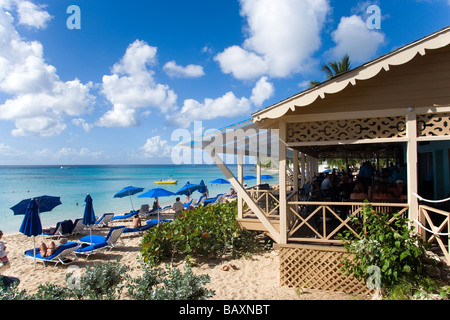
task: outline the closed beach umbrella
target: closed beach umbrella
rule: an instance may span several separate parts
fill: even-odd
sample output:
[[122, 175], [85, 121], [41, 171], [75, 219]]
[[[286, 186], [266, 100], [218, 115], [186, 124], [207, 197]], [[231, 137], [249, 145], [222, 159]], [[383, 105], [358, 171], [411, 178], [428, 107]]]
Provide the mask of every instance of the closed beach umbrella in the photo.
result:
[[[154, 188], [138, 196], [138, 198], [145, 198], [143, 197], [151, 198], [155, 198], [171, 196], [175, 195], [176, 194], [172, 192], [161, 188]], [[157, 209], [158, 213], [158, 223], [159, 221], [159, 214], [160, 210], [159, 208]]]
[[134, 210], [133, 204], [131, 196], [138, 193], [142, 192], [144, 189], [144, 188], [129, 186], [127, 187], [126, 187], [114, 195], [114, 198], [122, 198], [128, 196], [130, 197], [130, 200], [132, 207], [133, 212]]
[[217, 179], [210, 181], [210, 183], [215, 184], [229, 184], [231, 183], [227, 180], [220, 178], [218, 179]]
[[24, 214], [24, 218], [19, 231], [29, 237], [33, 236], [33, 243], [34, 265], [35, 270], [36, 268], [36, 250], [35, 237], [42, 234], [42, 227], [40, 217], [39, 218], [38, 206], [35, 200], [31, 199], [29, 202]]
[[198, 189], [199, 192], [203, 194], [204, 193], [208, 192], [208, 189], [204, 182], [204, 180], [201, 180], [200, 184], [198, 185], [202, 186]]
[[92, 225], [95, 224], [96, 220], [94, 211], [93, 206], [93, 201], [92, 197], [88, 194], [85, 199], [86, 205], [85, 204], [85, 209], [83, 217], [83, 224], [90, 227], [90, 228], [91, 244], [92, 242]]

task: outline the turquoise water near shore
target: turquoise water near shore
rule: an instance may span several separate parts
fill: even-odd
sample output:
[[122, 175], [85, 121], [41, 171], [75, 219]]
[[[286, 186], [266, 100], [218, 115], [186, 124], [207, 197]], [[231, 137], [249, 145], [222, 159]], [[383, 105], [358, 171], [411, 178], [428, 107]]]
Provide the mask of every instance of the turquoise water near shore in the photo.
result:
[[[42, 224], [46, 227], [53, 226], [59, 221], [67, 219], [74, 219], [83, 217], [85, 196], [89, 193], [93, 199], [95, 213], [98, 217], [107, 212], [111, 212], [120, 215], [130, 211], [132, 207], [129, 197], [121, 198], [112, 198], [115, 194], [125, 187], [132, 186], [145, 188], [143, 192], [160, 186], [175, 193], [188, 182], [198, 184], [203, 179], [209, 190], [210, 197], [220, 193], [228, 193], [230, 185], [219, 185], [208, 183], [216, 178], [225, 178], [220, 170], [214, 165], [125, 165], [123, 166], [74, 166], [61, 168], [60, 166], [0, 166], [0, 229], [6, 234], [18, 232], [24, 216], [15, 216], [10, 208], [24, 199], [45, 195], [61, 197], [62, 204], [50, 212], [41, 213]], [[148, 198], [137, 198], [139, 194], [132, 196], [133, 207], [138, 210], [142, 204], [152, 205], [154, 199]], [[155, 181], [170, 179], [178, 180], [177, 185], [156, 185]], [[170, 205], [175, 201], [175, 197], [159, 198], [160, 206]], [[244, 170], [244, 175], [256, 175], [254, 165], [245, 165]], [[237, 170], [236, 166], [230, 166], [231, 171], [236, 175]], [[256, 184], [255, 180], [246, 181], [249, 185]], [[197, 198], [201, 195], [196, 192], [193, 197]]]

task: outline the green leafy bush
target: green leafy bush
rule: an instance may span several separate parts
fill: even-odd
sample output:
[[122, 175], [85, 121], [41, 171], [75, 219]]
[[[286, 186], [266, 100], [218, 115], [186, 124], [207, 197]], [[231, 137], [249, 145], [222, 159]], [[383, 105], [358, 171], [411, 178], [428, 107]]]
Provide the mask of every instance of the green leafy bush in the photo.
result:
[[205, 300], [213, 296], [214, 292], [203, 287], [205, 284], [209, 283], [210, 279], [208, 275], [201, 275], [197, 276], [193, 274], [189, 264], [186, 264], [184, 272], [176, 268], [165, 267], [168, 270], [151, 268], [147, 265], [144, 265], [145, 272], [143, 276], [132, 279], [128, 285], [128, 293], [131, 298], [135, 300]]
[[204, 207], [191, 211], [186, 211], [182, 217], [176, 219], [169, 223], [163, 223], [156, 226], [147, 231], [143, 237], [141, 244], [142, 248], [141, 252], [145, 261], [159, 262], [163, 258], [167, 258], [178, 252], [184, 254], [190, 254], [208, 257], [222, 255], [226, 253], [231, 253], [234, 257], [246, 250], [257, 250], [259, 243], [254, 233], [241, 229], [237, 221], [237, 207], [236, 202], [229, 202], [227, 203]]
[[[0, 287], [0, 300], [66, 300], [70, 299], [83, 300], [117, 300], [126, 297], [126, 293], [129, 298], [137, 300], [204, 300], [213, 296], [214, 292], [203, 287], [211, 280], [207, 275], [195, 276], [187, 263], [184, 272], [174, 268], [155, 268], [148, 264], [142, 264], [143, 276], [133, 278], [126, 274], [130, 267], [121, 265], [117, 262], [106, 262], [108, 263], [97, 264], [93, 267], [87, 267], [85, 273], [77, 282], [78, 286], [63, 287], [48, 283], [39, 286], [36, 294], [30, 295], [24, 290], [19, 290], [17, 283], [5, 290]], [[67, 275], [66, 279], [71, 279], [71, 275]], [[127, 287], [128, 292], [121, 292]]]
[[[418, 235], [414, 233], [414, 229], [410, 227], [408, 219], [404, 219], [398, 214], [393, 214], [379, 213], [374, 211], [371, 205], [366, 204], [362, 211], [362, 216], [358, 219], [354, 218], [353, 222], [359, 232], [360, 239], [356, 238], [354, 234], [349, 231], [344, 232], [341, 238], [344, 242], [344, 246], [349, 256], [343, 259], [343, 267], [347, 274], [353, 274], [356, 278], [367, 282], [374, 275], [369, 270], [374, 267], [377, 267], [379, 271], [379, 284], [383, 289], [388, 290], [392, 288], [405, 279], [410, 282], [415, 282], [421, 275], [426, 257], [426, 246], [423, 240]], [[395, 220], [390, 223], [391, 219]]]

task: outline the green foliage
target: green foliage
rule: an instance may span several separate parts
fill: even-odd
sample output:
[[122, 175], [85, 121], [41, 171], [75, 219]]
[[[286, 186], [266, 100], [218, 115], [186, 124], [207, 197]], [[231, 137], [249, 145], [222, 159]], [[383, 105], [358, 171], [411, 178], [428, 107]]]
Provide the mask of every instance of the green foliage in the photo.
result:
[[[366, 271], [371, 267], [375, 266], [379, 268], [380, 272], [380, 283], [381, 287], [388, 290], [398, 284], [400, 280], [416, 281], [420, 277], [426, 257], [426, 249], [425, 244], [421, 238], [413, 232], [409, 225], [408, 220], [402, 218], [397, 214], [392, 215], [375, 212], [371, 206], [366, 204], [362, 212], [362, 218], [353, 220], [356, 227], [360, 230], [359, 234], [360, 240], [356, 238], [350, 231], [346, 231], [342, 237], [346, 251], [351, 257], [343, 259], [342, 263], [345, 271], [352, 274], [358, 279], [367, 281], [372, 275]], [[388, 222], [394, 217], [394, 222]]]
[[258, 245], [255, 239], [255, 234], [241, 229], [237, 222], [237, 207], [236, 202], [227, 202], [229, 203], [203, 207], [192, 211], [185, 211], [183, 216], [169, 223], [160, 224], [152, 228], [146, 232], [141, 242], [142, 248], [141, 252], [145, 261], [158, 262], [163, 258], [168, 257], [178, 252], [184, 254], [191, 254], [205, 257], [222, 255], [229, 252], [234, 256], [240, 255], [245, 250], [254, 250]]
[[129, 269], [129, 267], [124, 265], [120, 265], [119, 262], [109, 262], [107, 263], [95, 264], [94, 267], [86, 267], [86, 273], [81, 277], [79, 288], [75, 288], [73, 292], [80, 300], [87, 297], [92, 300], [113, 300], [120, 296], [123, 286], [121, 285], [124, 279], [126, 273]]
[[[0, 288], [0, 300], [66, 300], [70, 299], [83, 300], [117, 300], [123, 298], [122, 289], [127, 288], [128, 297], [137, 300], [204, 300], [213, 296], [214, 292], [202, 287], [210, 281], [209, 276], [205, 275], [195, 276], [187, 263], [184, 272], [174, 268], [166, 267], [166, 269], [154, 268], [147, 264], [142, 265], [143, 276], [133, 278], [125, 273], [129, 270], [129, 267], [121, 265], [117, 262], [109, 262], [107, 263], [98, 264], [93, 267], [87, 267], [85, 274], [77, 282], [78, 286], [63, 287], [48, 283], [44, 285], [39, 285], [37, 294], [33, 295], [29, 295], [25, 290], [20, 291], [16, 283], [6, 290]], [[71, 279], [71, 275], [67, 275], [66, 279]]]
[[205, 300], [213, 296], [214, 292], [203, 287], [203, 285], [209, 283], [210, 279], [208, 275], [203, 275], [195, 276], [188, 263], [183, 272], [179, 269], [166, 266], [166, 269], [150, 269], [148, 265], [144, 267], [146, 271], [142, 277], [135, 278], [131, 280], [128, 286], [128, 293], [132, 299], [139, 300]]

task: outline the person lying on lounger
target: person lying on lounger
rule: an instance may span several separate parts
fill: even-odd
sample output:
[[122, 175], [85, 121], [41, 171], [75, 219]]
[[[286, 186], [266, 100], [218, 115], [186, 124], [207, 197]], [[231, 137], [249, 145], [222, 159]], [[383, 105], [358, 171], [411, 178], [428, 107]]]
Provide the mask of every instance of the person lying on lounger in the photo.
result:
[[43, 241], [41, 244], [39, 248], [40, 249], [40, 253], [42, 257], [48, 257], [55, 253], [56, 251], [56, 246], [54, 242], [55, 241], [51, 241], [48, 247]]

